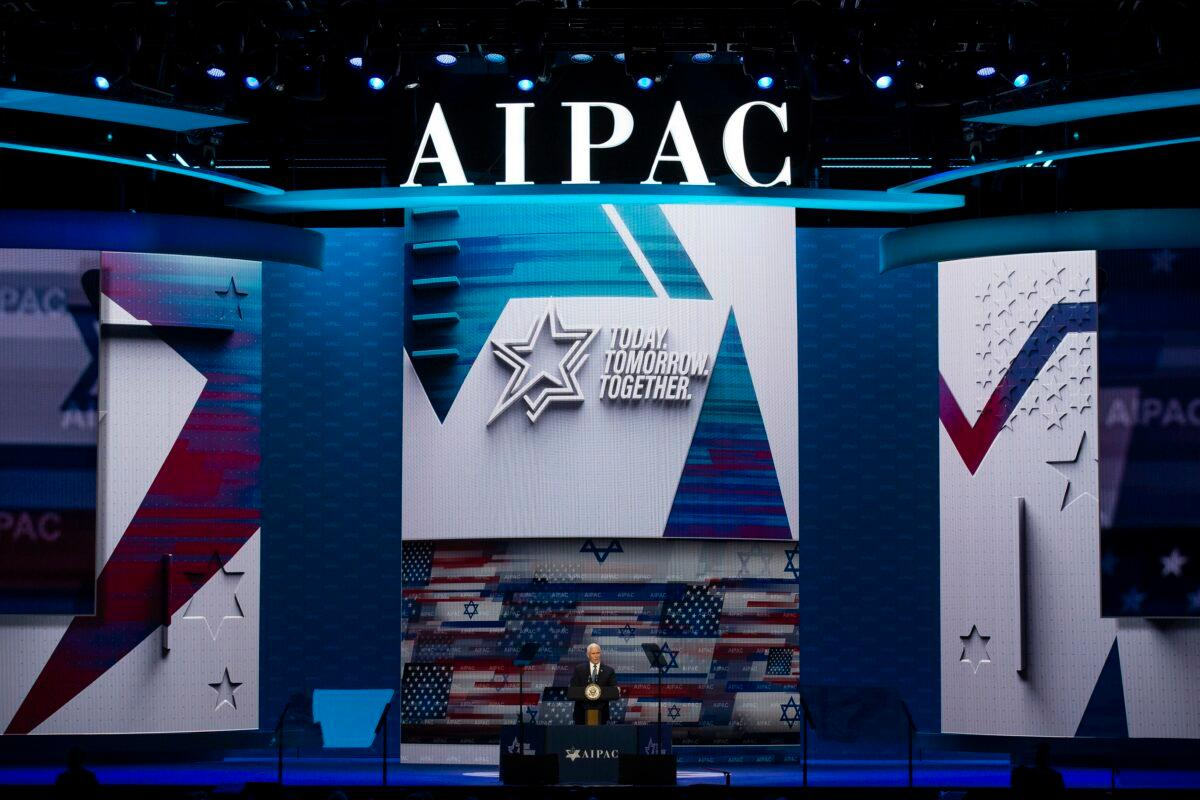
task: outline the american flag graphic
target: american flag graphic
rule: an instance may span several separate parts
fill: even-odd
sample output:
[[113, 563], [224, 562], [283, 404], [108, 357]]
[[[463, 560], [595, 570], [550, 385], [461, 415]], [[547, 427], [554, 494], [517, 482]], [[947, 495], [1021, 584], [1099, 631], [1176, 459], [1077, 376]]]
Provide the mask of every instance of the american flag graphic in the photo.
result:
[[[657, 719], [657, 673], [648, 663], [641, 644], [657, 643], [668, 660], [663, 679], [663, 719], [678, 730], [676, 741], [793, 741], [796, 735], [780, 710], [799, 680], [796, 554], [791, 543], [630, 539], [621, 541], [538, 540], [425, 542], [404, 545], [406, 619], [402, 689], [403, 739], [408, 742], [497, 743], [501, 726], [515, 723], [522, 712], [527, 725], [571, 723], [573, 704], [565, 695], [572, 668], [585, 659], [585, 646], [594, 641], [603, 648], [603, 660], [617, 671], [623, 697], [611, 705], [611, 719], [616, 722], [651, 722]], [[523, 693], [515, 657], [528, 642], [539, 646], [533, 665], [525, 667]]]

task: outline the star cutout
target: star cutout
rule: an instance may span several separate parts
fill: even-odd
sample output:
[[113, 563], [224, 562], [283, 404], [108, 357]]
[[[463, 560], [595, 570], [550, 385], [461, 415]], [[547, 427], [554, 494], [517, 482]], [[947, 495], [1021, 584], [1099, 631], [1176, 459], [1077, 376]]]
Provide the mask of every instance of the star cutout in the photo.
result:
[[1095, 495], [1086, 490], [1080, 490], [1080, 486], [1090, 485], [1096, 473], [1093, 468], [1097, 461], [1085, 433], [1081, 433], [1073, 458], [1061, 460], [1050, 460], [1045, 462], [1054, 468], [1067, 480], [1059, 510], [1064, 510], [1081, 497], [1089, 496], [1096, 500]]
[[799, 556], [799, 547], [798, 544], [790, 550], [785, 551], [787, 558], [787, 565], [784, 569], [784, 571], [798, 578], [800, 573], [800, 567], [796, 560]]
[[[232, 295], [235, 308], [238, 319], [243, 319], [243, 315], [242, 308], [240, 304], [241, 299], [247, 297], [249, 293], [238, 289], [234, 277], [231, 275], [228, 287], [221, 290], [215, 290], [216, 295], [223, 299]], [[228, 311], [228, 306], [222, 314], [222, 319], [226, 318]]]
[[[486, 424], [491, 425], [501, 414], [522, 398], [528, 407], [526, 414], [534, 424], [551, 403], [560, 402], [582, 403], [584, 398], [578, 379], [578, 373], [588, 358], [586, 350], [600, 330], [598, 326], [568, 328], [562, 325], [554, 306], [550, 303], [542, 315], [535, 320], [526, 338], [506, 341], [492, 339], [493, 353], [497, 359], [514, 371]], [[530, 360], [545, 329], [554, 344], [569, 343], [569, 348], [553, 369], [536, 369]], [[535, 387], [546, 384], [535, 393]]]
[[467, 619], [472, 619], [478, 612], [478, 603], [474, 601], [465, 602], [464, 604], [463, 614], [469, 618]]
[[[221, 560], [219, 554], [214, 552], [209, 562], [210, 569], [206, 571], [184, 571], [184, 575], [196, 588], [184, 612], [183, 620], [203, 620], [211, 638], [215, 641], [225, 621], [239, 619], [244, 619], [245, 615], [235, 592], [245, 571], [232, 571]], [[214, 629], [213, 620], [217, 623]], [[206, 578], [211, 573], [211, 578]]]
[[1047, 430], [1051, 430], [1055, 428], [1063, 429], [1062, 422], [1068, 415], [1066, 411], [1060, 411], [1058, 408], [1048, 409], [1043, 408], [1041, 412], [1042, 416], [1047, 422]]
[[218, 698], [214, 711], [219, 710], [223, 705], [227, 705], [236, 710], [237, 707], [235, 693], [244, 684], [240, 682], [233, 682], [230, 677], [229, 669], [225, 668], [222, 678], [217, 682], [208, 684], [213, 690], [217, 692]]
[[1142, 604], [1146, 598], [1146, 594], [1139, 591], [1136, 586], [1131, 586], [1128, 592], [1122, 596], [1122, 611], [1135, 612], [1140, 611]]
[[794, 697], [789, 696], [787, 703], [779, 704], [781, 709], [781, 714], [780, 721], [786, 722], [790, 730], [796, 722], [802, 721], [801, 713], [802, 708], [796, 701]]
[[576, 748], [568, 748], [565, 752], [565, 756], [568, 760], [573, 762], [579, 758], [581, 754], [580, 749]]
[[990, 656], [987, 651], [987, 646], [991, 636], [982, 636], [974, 624], [968, 635], [959, 637], [962, 642], [962, 650], [959, 661], [968, 664], [972, 667], [973, 673], [977, 673], [979, 668], [982, 664], [991, 662]]
[[1170, 554], [1160, 559], [1162, 566], [1162, 576], [1173, 576], [1182, 577], [1182, 569], [1189, 559], [1181, 553], [1178, 548], [1174, 548]]

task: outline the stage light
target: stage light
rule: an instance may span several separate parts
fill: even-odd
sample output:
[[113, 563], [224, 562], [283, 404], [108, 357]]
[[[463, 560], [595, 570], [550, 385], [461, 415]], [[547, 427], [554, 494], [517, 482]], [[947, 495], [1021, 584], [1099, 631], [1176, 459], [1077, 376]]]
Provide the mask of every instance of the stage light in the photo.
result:
[[772, 88], [775, 82], [773, 77], [768, 75], [757, 77], [756, 84], [760, 90], [768, 90]]
[[618, 53], [614, 53], [612, 57], [615, 62], [620, 63], [625, 63], [626, 57], [624, 52], [620, 52]]
[[528, 92], [533, 90], [535, 83], [531, 78], [521, 78], [517, 81], [516, 85], [519, 90], [523, 92]]
[[435, 56], [435, 60], [438, 65], [446, 67], [454, 66], [458, 61], [457, 56], [451, 53], [440, 53]]
[[363, 67], [364, 61], [362, 56], [353, 56], [346, 59], [349, 66], [355, 69], [360, 69]]
[[484, 59], [491, 64], [506, 64], [507, 58], [503, 53], [495, 52], [489, 52], [484, 55]]
[[714, 58], [713, 54], [709, 52], [699, 52], [692, 55], [691, 58], [692, 62], [698, 64], [707, 64], [712, 62]]
[[375, 91], [380, 91], [384, 89], [386, 85], [386, 81], [380, 76], [372, 76], [368, 79], [367, 83], [370, 88]]
[[570, 56], [571, 61], [578, 64], [590, 64], [593, 60], [593, 55], [586, 53], [575, 53]]
[[1026, 73], [1020, 73], [1013, 79], [1012, 83], [1015, 88], [1023, 88], [1029, 84], [1030, 76]]
[[770, 90], [776, 83], [775, 74], [778, 70], [778, 65], [773, 51], [760, 47], [754, 47], [747, 50], [740, 58], [744, 74], [752, 80], [757, 88], [761, 90]]
[[636, 79], [635, 85], [642, 90], [648, 90], [653, 87], [654, 83], [653, 79], [648, 76], [642, 76]]
[[979, 67], [976, 71], [976, 75], [981, 78], [989, 78], [994, 76], [997, 70], [994, 66], [988, 65]]
[[205, 74], [209, 77], [215, 80], [224, 79], [227, 75], [226, 70], [219, 66], [215, 65], [211, 65], [205, 70]]
[[108, 91], [111, 87], [111, 83], [104, 75], [96, 75], [93, 80], [94, 86], [101, 91]]
[[252, 90], [258, 90], [261, 86], [261, 81], [256, 76], [250, 75], [244, 76], [244, 84], [247, 89]]
[[878, 77], [874, 82], [877, 89], [884, 90], [890, 88], [893, 84], [893, 78], [889, 75], [885, 74]]

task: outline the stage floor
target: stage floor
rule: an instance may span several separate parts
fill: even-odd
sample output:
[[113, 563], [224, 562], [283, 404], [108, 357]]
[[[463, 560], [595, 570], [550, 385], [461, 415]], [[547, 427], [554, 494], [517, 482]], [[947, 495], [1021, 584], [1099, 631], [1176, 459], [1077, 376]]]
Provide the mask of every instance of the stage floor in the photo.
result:
[[[203, 763], [91, 765], [102, 785], [189, 785], [234, 788], [249, 782], [267, 782], [276, 780], [276, 762], [272, 759], [231, 759]], [[285, 761], [284, 784], [299, 786], [357, 786], [380, 785], [381, 762], [365, 758], [303, 758]], [[1009, 761], [992, 760], [917, 761], [913, 772], [916, 786], [944, 789], [1009, 786]], [[794, 787], [801, 784], [800, 765], [731, 765], [680, 764], [678, 778], [680, 785], [724, 785], [727, 771], [732, 787]], [[838, 761], [810, 761], [809, 784], [815, 787], [901, 787], [907, 784], [907, 766], [905, 761]], [[389, 786], [499, 786], [498, 770], [491, 766], [410, 765], [391, 760], [388, 769]], [[1200, 789], [1200, 770], [1138, 770], [1121, 770], [1116, 776], [1116, 787], [1123, 789]], [[52, 784], [61, 767], [0, 765], [0, 786]], [[1107, 768], [1069, 768], [1062, 770], [1068, 789], [1108, 789], [1113, 777]]]

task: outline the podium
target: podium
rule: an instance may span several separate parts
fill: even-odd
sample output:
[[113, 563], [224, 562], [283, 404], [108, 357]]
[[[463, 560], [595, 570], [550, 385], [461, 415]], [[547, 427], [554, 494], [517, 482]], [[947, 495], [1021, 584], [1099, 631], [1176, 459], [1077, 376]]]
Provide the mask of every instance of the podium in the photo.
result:
[[567, 699], [574, 701], [584, 701], [590, 705], [585, 710], [585, 726], [595, 726], [601, 724], [600, 710], [602, 705], [620, 699], [619, 687], [614, 686], [600, 687], [600, 696], [593, 700], [589, 700], [586, 696], [587, 686], [570, 686], [567, 691]]
[[[508, 784], [557, 782], [561, 784], [642, 783], [652, 782], [625, 774], [626, 781], [621, 780], [623, 773], [629, 773], [629, 765], [670, 751], [670, 726], [663, 726], [664, 746], [660, 747], [655, 725], [534, 725], [527, 728], [528, 737], [524, 759], [547, 758], [557, 762], [557, 775], [550, 769], [543, 770], [545, 777], [540, 780], [525, 778], [515, 767], [518, 732], [516, 725], [502, 727], [500, 744], [503, 781]], [[674, 783], [674, 766], [672, 762], [669, 783]], [[539, 766], [552, 767], [553, 763]]]

